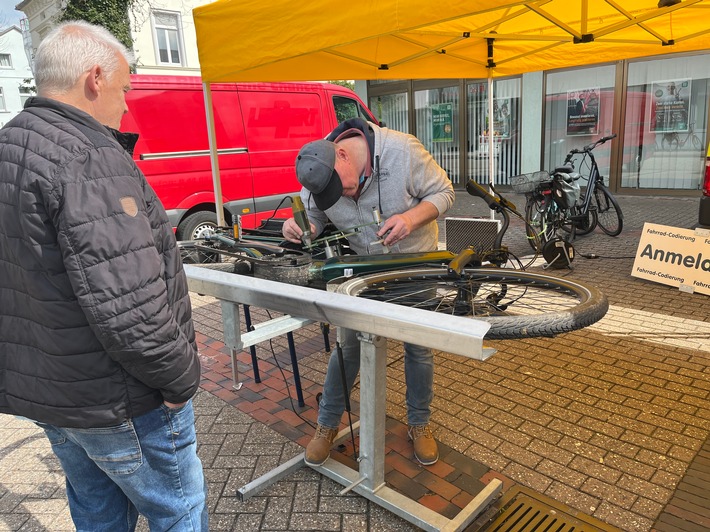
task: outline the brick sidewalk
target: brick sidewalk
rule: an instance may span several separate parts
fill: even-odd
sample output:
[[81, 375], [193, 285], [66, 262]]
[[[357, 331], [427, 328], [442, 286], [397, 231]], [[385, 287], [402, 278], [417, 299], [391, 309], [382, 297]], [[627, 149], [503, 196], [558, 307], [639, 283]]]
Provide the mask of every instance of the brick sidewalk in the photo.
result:
[[[427, 469], [414, 464], [405, 432], [404, 383], [400, 343], [390, 341], [388, 354], [386, 479], [390, 485], [444, 515], [453, 516], [490, 477], [503, 479], [505, 493], [515, 486], [526, 486], [577, 511], [629, 532], [710, 529], [710, 491], [688, 488], [709, 475], [707, 441], [710, 430], [710, 345], [708, 299], [629, 276], [643, 220], [686, 228], [694, 222], [698, 200], [624, 197], [618, 198], [627, 220], [623, 234], [613, 239], [597, 232], [574, 243], [578, 253], [594, 253], [602, 259], [576, 259], [574, 271], [557, 270], [553, 273], [597, 284], [612, 303], [609, 314], [595, 326], [551, 339], [490, 341], [499, 352], [484, 363], [437, 351], [432, 424], [444, 455], [441, 463]], [[210, 485], [211, 530], [413, 530], [410, 524], [356, 495], [339, 496], [340, 486], [305, 467], [245, 502], [239, 502], [235, 490], [301, 452], [311, 433], [309, 423], [315, 423], [315, 396], [321, 389], [328, 357], [319, 326], [313, 325], [294, 332], [306, 407], [297, 408], [286, 339], [278, 338], [257, 348], [262, 383], [254, 383], [250, 357], [244, 352], [238, 356], [243, 389], [232, 391], [228, 352], [224, 349], [218, 303], [208, 297], [192, 296], [204, 368], [202, 390], [195, 400], [200, 450]], [[0, 415], [0, 530], [71, 530], [61, 473], [45, 439], [30, 423]], [[485, 215], [485, 210], [458, 191], [457, 204], [449, 215]], [[529, 252], [520, 227], [514, 224], [508, 236], [510, 249], [521, 255]], [[350, 444], [334, 453], [343, 461], [353, 460]], [[267, 318], [264, 313], [253, 309], [254, 322]], [[360, 394], [356, 386], [353, 395], [355, 411]]]

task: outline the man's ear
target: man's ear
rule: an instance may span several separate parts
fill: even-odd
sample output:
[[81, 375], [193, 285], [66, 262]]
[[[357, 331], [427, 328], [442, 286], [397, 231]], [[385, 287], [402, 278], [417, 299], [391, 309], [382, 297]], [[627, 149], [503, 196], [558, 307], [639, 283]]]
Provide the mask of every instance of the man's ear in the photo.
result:
[[104, 80], [104, 76], [103, 69], [98, 65], [94, 65], [89, 71], [86, 80], [87, 89], [93, 94], [97, 94], [100, 90], [100, 86]]
[[341, 160], [343, 161], [347, 161], [348, 159], [348, 154], [346, 150], [342, 147], [337, 144], [335, 146], [335, 152], [336, 158]]

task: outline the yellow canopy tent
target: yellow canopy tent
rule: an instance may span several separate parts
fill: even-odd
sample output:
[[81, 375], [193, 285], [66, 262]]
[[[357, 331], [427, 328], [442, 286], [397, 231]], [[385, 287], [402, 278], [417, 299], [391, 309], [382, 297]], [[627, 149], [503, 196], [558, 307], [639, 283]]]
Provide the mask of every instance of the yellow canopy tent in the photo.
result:
[[[710, 49], [710, 0], [484, 0], [477, 1], [383, 0], [340, 1], [308, 0], [221, 0], [193, 9], [201, 68], [209, 114], [211, 110], [209, 86], [212, 82], [361, 79], [488, 78], [490, 86], [494, 77], [637, 57]], [[221, 206], [218, 170], [214, 156], [216, 198]], [[489, 163], [492, 177], [494, 160], [491, 156]]]
[[207, 82], [355, 79], [487, 78], [636, 57], [710, 48], [710, 0], [660, 0], [667, 3], [679, 2], [669, 7], [657, 7], [656, 0], [495, 0], [434, 2], [430, 0], [325, 1], [311, 0], [298, 2], [279, 0], [222, 0], [193, 9], [202, 77]]

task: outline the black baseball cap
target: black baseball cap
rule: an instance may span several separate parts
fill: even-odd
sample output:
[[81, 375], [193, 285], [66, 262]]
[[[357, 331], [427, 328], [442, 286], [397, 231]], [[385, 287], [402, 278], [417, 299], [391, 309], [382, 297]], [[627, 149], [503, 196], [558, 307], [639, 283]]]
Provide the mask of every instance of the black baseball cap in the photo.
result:
[[335, 169], [336, 147], [335, 143], [327, 140], [317, 140], [305, 144], [300, 150], [296, 160], [296, 175], [301, 185], [310, 191], [316, 205], [320, 210], [324, 211], [335, 205], [342, 195], [343, 189], [340, 177]]

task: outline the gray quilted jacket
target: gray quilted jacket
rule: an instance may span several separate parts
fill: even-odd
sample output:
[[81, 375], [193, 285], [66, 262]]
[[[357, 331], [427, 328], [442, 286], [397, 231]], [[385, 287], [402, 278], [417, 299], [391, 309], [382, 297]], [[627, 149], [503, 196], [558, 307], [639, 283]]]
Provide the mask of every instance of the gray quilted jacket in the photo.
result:
[[161, 204], [126, 150], [134, 145], [138, 137], [110, 130], [82, 111], [54, 100], [39, 97], [28, 100], [24, 110], [0, 131], [0, 412], [19, 415], [58, 426], [83, 428], [112, 426], [156, 408], [164, 400], [177, 403], [191, 399], [199, 386], [200, 372], [186, 279], [171, 226]]

